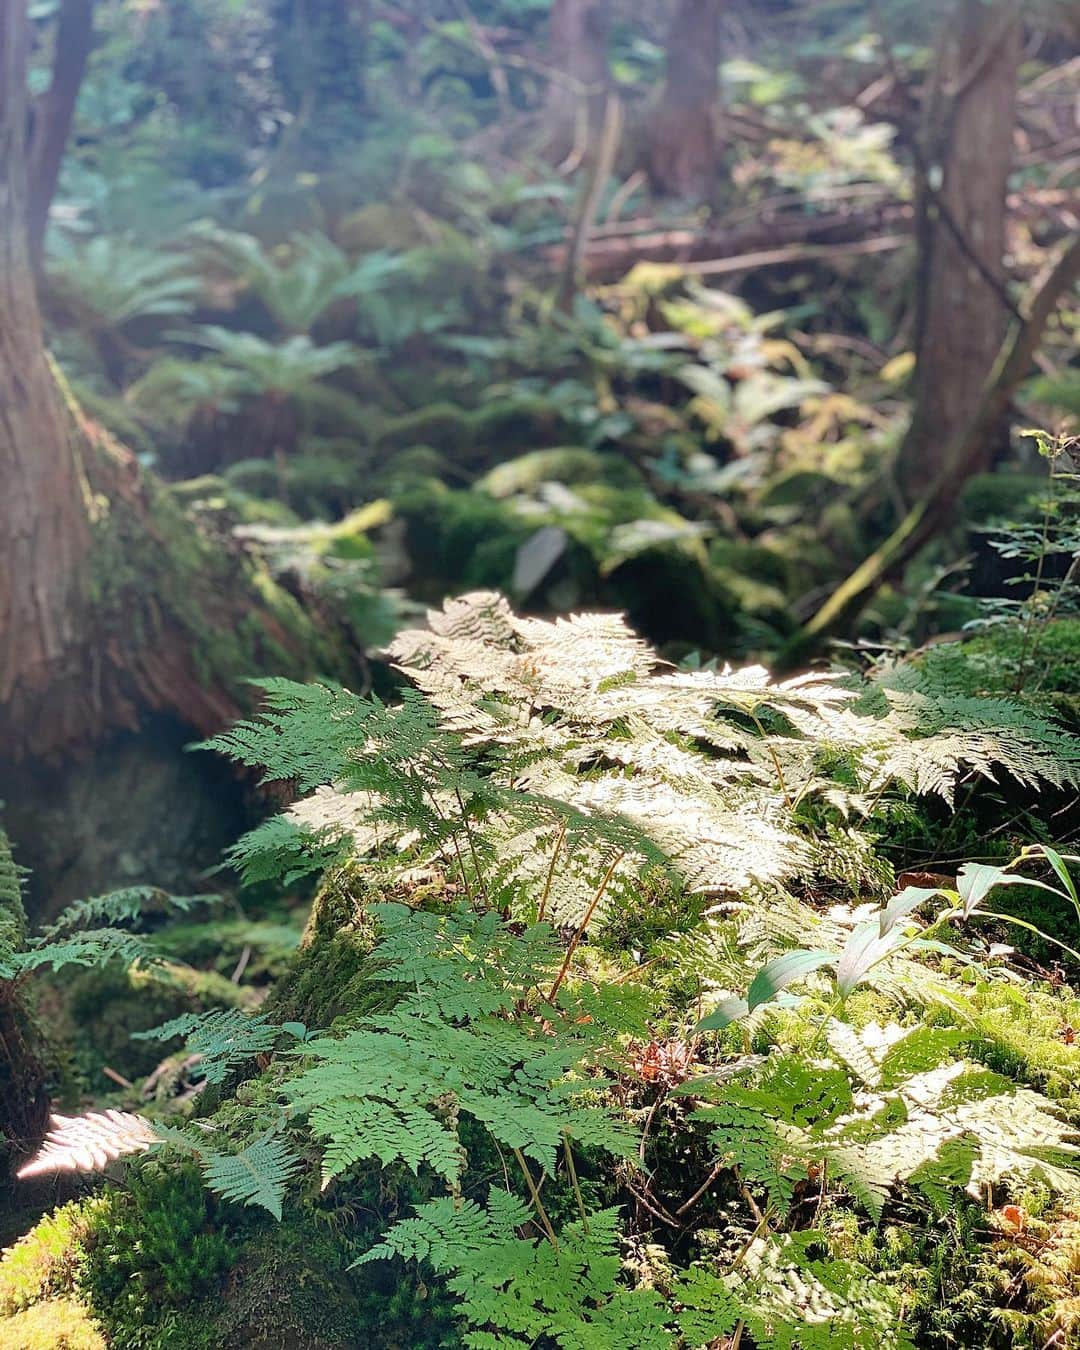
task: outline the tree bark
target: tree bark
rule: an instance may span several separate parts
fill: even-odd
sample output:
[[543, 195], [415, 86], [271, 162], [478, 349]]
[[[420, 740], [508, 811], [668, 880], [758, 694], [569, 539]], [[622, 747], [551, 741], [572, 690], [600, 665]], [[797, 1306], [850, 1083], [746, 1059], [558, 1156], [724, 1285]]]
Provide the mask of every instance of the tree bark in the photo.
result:
[[302, 611], [230, 539], [189, 518], [165, 487], [140, 469], [134, 457], [89, 422], [66, 394], [44, 347], [29, 250], [26, 67], [28, 33], [25, 0], [0, 0], [0, 634], [0, 761], [70, 753], [114, 728], [136, 726], [145, 710], [168, 712], [198, 732], [219, 727], [241, 708], [241, 681], [264, 668], [310, 673], [330, 653], [316, 641]]
[[1062, 298], [1080, 283], [1080, 237], [1076, 235], [1030, 299], [1020, 319], [998, 353], [971, 418], [947, 446], [939, 472], [890, 537], [852, 573], [805, 626], [790, 639], [773, 666], [785, 673], [802, 665], [815, 656], [828, 638], [850, 626], [888, 577], [898, 575], [949, 521], [954, 501], [978, 463], [994, 427], [1000, 424], [1020, 383], [1029, 374], [1039, 343]]
[[94, 0], [62, 0], [56, 34], [50, 87], [34, 104], [29, 159], [29, 189], [28, 220], [29, 252], [35, 271], [40, 269], [50, 209], [56, 190], [63, 158], [92, 43]]
[[649, 153], [649, 174], [654, 187], [661, 194], [692, 200], [709, 200], [715, 187], [721, 142], [718, 121], [720, 40], [719, 19], [722, 0], [678, 0], [667, 41], [665, 82], [652, 123]]
[[[914, 414], [898, 460], [901, 486], [909, 501], [921, 495], [941, 470], [943, 450], [972, 419], [1008, 327], [1010, 311], [1004, 267], [1007, 187], [1012, 160], [1022, 28], [1017, 0], [955, 0], [941, 38], [936, 66], [924, 107], [924, 131], [918, 148], [916, 230], [919, 252], [916, 303], [916, 377]], [[991, 427], [973, 472], [990, 467], [1002, 429]]]
[[554, 73], [549, 85], [544, 117], [544, 139], [547, 153], [559, 161], [573, 154], [579, 161], [584, 159], [598, 138], [602, 127], [610, 77], [607, 48], [611, 21], [611, 0], [553, 0], [550, 24], [550, 64]]

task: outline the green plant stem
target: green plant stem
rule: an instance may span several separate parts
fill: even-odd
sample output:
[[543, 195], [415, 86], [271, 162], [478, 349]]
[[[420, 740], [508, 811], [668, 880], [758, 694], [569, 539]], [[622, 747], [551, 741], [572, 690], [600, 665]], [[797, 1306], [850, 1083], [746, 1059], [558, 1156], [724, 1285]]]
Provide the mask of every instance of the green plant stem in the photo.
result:
[[567, 1167], [584, 1231], [589, 1233], [589, 1227], [585, 1208], [568, 1135], [563, 1133], [563, 1146]]
[[519, 1148], [514, 1148], [513, 1152], [525, 1179], [539, 1219], [548, 1239], [553, 1247], [558, 1250], [559, 1246], [558, 1239], [542, 1201], [538, 1190], [524, 1156]]
[[547, 906], [552, 889], [557, 859], [567, 832], [567, 823], [565, 817], [561, 821], [559, 834], [556, 839], [546, 876], [545, 884], [537, 914], [536, 922], [538, 924], [544, 921]]
[[597, 907], [619, 864], [625, 856], [625, 851], [620, 851], [612, 861], [576, 932], [568, 947], [567, 952], [559, 972], [547, 997], [548, 1003], [553, 1003], [556, 995], [568, 972], [572, 959], [581, 940], [591, 921]]
[[776, 772], [781, 793], [788, 809], [793, 809], [793, 801], [787, 787], [781, 764], [775, 750], [770, 741], [760, 720], [755, 712], [751, 710], [749, 715], [755, 726], [764, 745], [772, 760]]

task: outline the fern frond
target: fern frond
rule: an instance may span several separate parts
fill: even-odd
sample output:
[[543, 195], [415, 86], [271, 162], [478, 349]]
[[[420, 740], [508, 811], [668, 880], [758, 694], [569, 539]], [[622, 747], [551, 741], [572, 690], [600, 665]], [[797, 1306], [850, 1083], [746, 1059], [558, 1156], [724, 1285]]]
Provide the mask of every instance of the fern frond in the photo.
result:
[[54, 940], [64, 935], [93, 925], [101, 927], [132, 923], [149, 914], [163, 914], [172, 911], [186, 914], [201, 906], [221, 904], [221, 895], [174, 896], [168, 892], [152, 886], [136, 886], [76, 902], [64, 909], [53, 923], [41, 930], [44, 938]]
[[71, 965], [90, 968], [104, 965], [115, 959], [128, 966], [140, 963], [155, 963], [160, 961], [160, 956], [148, 942], [139, 936], [115, 927], [69, 933], [53, 941], [43, 938], [33, 940], [26, 950], [16, 955], [13, 960], [19, 972], [28, 972], [47, 967], [55, 972]]
[[16, 1173], [23, 1180], [55, 1172], [101, 1172], [112, 1162], [120, 1157], [141, 1153], [162, 1142], [151, 1123], [140, 1115], [112, 1110], [101, 1113], [90, 1113], [81, 1117], [68, 1117], [54, 1113], [50, 1118], [51, 1128], [39, 1153]]
[[215, 1009], [205, 1013], [187, 1013], [150, 1030], [134, 1033], [132, 1039], [166, 1041], [183, 1036], [189, 1052], [199, 1056], [198, 1072], [207, 1084], [222, 1084], [236, 1068], [251, 1059], [272, 1050], [281, 1031], [261, 1015], [245, 1013], [237, 1009]]
[[268, 1137], [250, 1144], [235, 1155], [200, 1149], [200, 1161], [207, 1184], [210, 1189], [227, 1201], [264, 1208], [276, 1219], [281, 1220], [283, 1199], [287, 1185], [301, 1162], [281, 1137]]

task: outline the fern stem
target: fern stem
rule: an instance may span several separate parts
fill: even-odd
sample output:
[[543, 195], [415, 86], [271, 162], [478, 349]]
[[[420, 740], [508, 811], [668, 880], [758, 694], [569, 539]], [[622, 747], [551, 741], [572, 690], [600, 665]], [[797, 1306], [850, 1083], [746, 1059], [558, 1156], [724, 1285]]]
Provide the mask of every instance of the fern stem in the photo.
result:
[[1051, 467], [1047, 496], [1043, 515], [1039, 554], [1032, 592], [1028, 602], [1028, 608], [1023, 626], [1021, 650], [1019, 658], [1014, 693], [1018, 695], [1023, 691], [1029, 649], [1036, 620], [1036, 610], [1042, 587], [1049, 544], [1050, 521], [1054, 506], [1054, 489], [1056, 478]]
[[583, 1229], [586, 1234], [590, 1231], [585, 1208], [568, 1135], [564, 1131], [563, 1136], [564, 1153], [571, 1182], [582, 1223]]
[[545, 915], [553, 884], [556, 863], [567, 832], [567, 822], [565, 817], [561, 821], [560, 830], [555, 842], [536, 919], [537, 924], [543, 922]]
[[619, 864], [625, 856], [625, 851], [620, 851], [612, 861], [575, 934], [569, 945], [561, 968], [547, 997], [547, 1002], [553, 1002], [558, 991], [565, 979], [575, 952]]
[[558, 1251], [559, 1247], [558, 1240], [524, 1156], [519, 1148], [514, 1147], [513, 1152], [525, 1179], [541, 1224], [552, 1246]]
[[780, 790], [786, 806], [789, 810], [793, 809], [793, 801], [787, 786], [781, 765], [777, 754], [769, 739], [761, 722], [756, 713], [751, 709], [749, 715], [754, 724], [773, 763], [776, 773]]
[[[719, 1176], [726, 1166], [723, 1161], [714, 1166], [705, 1180], [692, 1195], [688, 1200], [675, 1210], [675, 1217], [682, 1218], [698, 1201]], [[759, 1221], [761, 1217], [760, 1210], [740, 1182], [740, 1187], [744, 1194], [744, 1198], [748, 1198], [748, 1202], [753, 1204], [753, 1211], [755, 1211], [755, 1219]]]
[[464, 826], [470, 852], [472, 858], [474, 871], [481, 898], [486, 906], [489, 905], [486, 887], [484, 883], [476, 848], [474, 836], [469, 822], [464, 802], [459, 787], [455, 785], [454, 792]]

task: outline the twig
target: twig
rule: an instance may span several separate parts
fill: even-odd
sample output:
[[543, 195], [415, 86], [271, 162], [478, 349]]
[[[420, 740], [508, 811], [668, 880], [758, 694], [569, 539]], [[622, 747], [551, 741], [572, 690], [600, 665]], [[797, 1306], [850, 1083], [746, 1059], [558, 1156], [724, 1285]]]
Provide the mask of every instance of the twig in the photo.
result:
[[250, 944], [245, 944], [240, 957], [234, 970], [231, 976], [231, 981], [234, 985], [239, 983], [250, 961], [252, 954], [252, 948]]
[[794, 263], [829, 260], [835, 258], [876, 254], [895, 250], [910, 242], [910, 236], [890, 235], [850, 243], [796, 245], [729, 258], [683, 264], [680, 269], [688, 275], [715, 276], [764, 267]]
[[[692, 1208], [725, 1169], [727, 1164], [720, 1162], [715, 1165], [705, 1180], [687, 1201], [675, 1210], [675, 1215], [680, 1218]], [[760, 1209], [754, 1217], [760, 1220]]]
[[646, 183], [647, 177], [644, 171], [639, 169], [629, 176], [613, 195], [605, 216], [605, 225], [609, 226], [618, 220], [623, 207], [637, 189]]
[[605, 103], [604, 116], [600, 139], [595, 158], [583, 195], [570, 246], [567, 251], [558, 302], [559, 308], [567, 312], [571, 309], [583, 267], [590, 234], [599, 206], [601, 195], [613, 169], [622, 132], [623, 120], [622, 103], [617, 94], [610, 92]]
[[565, 817], [561, 821], [560, 831], [555, 842], [536, 919], [537, 925], [544, 920], [547, 905], [552, 889], [556, 862], [567, 832], [567, 821]]
[[564, 1131], [563, 1136], [564, 1153], [571, 1182], [582, 1223], [584, 1232], [588, 1233], [589, 1229], [586, 1211], [584, 1205], [569, 1139], [568, 1135]]

